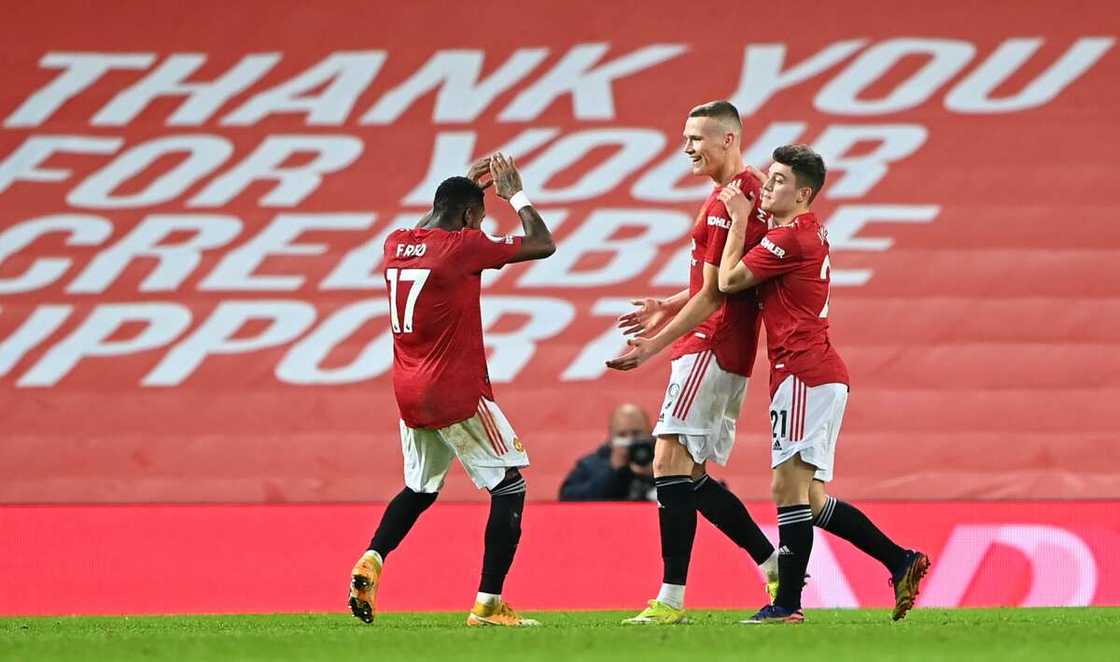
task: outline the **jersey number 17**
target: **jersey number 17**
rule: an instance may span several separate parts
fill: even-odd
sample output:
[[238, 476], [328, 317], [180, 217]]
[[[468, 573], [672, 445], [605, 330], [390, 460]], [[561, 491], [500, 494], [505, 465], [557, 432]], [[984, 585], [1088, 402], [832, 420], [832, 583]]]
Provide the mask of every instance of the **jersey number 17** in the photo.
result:
[[401, 317], [398, 311], [398, 283], [407, 281], [413, 283], [409, 289], [404, 308], [403, 321], [403, 333], [413, 333], [414, 314], [417, 300], [430, 274], [430, 269], [405, 269], [389, 268], [384, 271], [389, 290], [389, 302], [392, 331], [396, 333], [402, 333]]

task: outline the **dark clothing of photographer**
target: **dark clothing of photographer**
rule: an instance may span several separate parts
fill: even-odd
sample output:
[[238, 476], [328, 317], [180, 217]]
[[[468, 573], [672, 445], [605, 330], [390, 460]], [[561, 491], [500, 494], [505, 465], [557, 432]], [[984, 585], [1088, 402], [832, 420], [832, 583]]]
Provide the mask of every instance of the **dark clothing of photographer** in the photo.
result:
[[579, 459], [575, 467], [566, 478], [561, 487], [559, 499], [563, 501], [645, 501], [654, 499], [655, 487], [652, 472], [648, 475], [635, 474], [628, 463], [616, 468], [611, 466], [612, 443], [608, 441], [594, 452]]

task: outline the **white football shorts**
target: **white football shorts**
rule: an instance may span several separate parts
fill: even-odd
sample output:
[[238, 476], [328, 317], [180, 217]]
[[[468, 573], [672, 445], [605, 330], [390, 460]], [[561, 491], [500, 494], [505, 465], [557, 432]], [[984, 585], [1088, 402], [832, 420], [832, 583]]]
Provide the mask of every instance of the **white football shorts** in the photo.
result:
[[792, 374], [782, 382], [773, 396], [770, 408], [770, 416], [772, 427], [772, 450], [771, 467], [775, 468], [799, 453], [804, 462], [817, 467], [813, 479], [825, 482], [832, 481], [836, 445], [848, 397], [849, 387], [842, 383], [831, 383], [810, 387]]
[[746, 377], [725, 371], [719, 366], [711, 350], [685, 355], [671, 361], [671, 375], [658, 421], [653, 431], [654, 436], [677, 435], [697, 464], [712, 460], [721, 465], [727, 464], [735, 440], [736, 424], [748, 382]]
[[501, 483], [508, 468], [529, 466], [529, 461], [523, 445], [496, 403], [482, 397], [475, 415], [471, 418], [440, 429], [410, 428], [401, 420], [400, 425], [406, 487], [417, 492], [435, 493], [441, 489], [453, 459], [457, 457], [477, 488], [490, 489]]

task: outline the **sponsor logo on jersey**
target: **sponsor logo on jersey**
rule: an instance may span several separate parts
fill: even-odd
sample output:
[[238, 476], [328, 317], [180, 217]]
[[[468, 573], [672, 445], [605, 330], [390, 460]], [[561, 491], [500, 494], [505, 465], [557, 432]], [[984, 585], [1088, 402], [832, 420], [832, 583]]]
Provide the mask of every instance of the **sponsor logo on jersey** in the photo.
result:
[[764, 237], [760, 245], [780, 259], [784, 259], [786, 252], [784, 249], [776, 245], [773, 241], [768, 238]]
[[714, 225], [718, 226], [724, 229], [730, 229], [731, 225], [731, 221], [722, 217], [716, 216], [707, 216], [707, 224], [710, 226]]

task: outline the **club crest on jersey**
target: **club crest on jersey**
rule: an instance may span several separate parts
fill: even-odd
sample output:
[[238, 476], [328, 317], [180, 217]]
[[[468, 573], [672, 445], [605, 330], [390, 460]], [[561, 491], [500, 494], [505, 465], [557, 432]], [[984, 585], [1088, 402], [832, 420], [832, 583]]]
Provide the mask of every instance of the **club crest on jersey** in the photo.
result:
[[513, 244], [514, 237], [510, 235], [499, 236], [491, 235], [487, 233], [483, 233], [488, 239], [495, 243], [503, 244]]
[[765, 237], [762, 240], [760, 245], [780, 259], [784, 258], [787, 252], [781, 247], [776, 245], [773, 241]]
[[419, 244], [398, 244], [396, 247], [396, 257], [400, 258], [417, 257], [423, 256], [426, 252], [427, 249], [426, 244], [421, 243]]
[[727, 219], [717, 216], [707, 216], [707, 224], [710, 226], [714, 225], [720, 227], [724, 229], [730, 229], [731, 225], [731, 221]]

